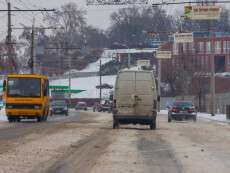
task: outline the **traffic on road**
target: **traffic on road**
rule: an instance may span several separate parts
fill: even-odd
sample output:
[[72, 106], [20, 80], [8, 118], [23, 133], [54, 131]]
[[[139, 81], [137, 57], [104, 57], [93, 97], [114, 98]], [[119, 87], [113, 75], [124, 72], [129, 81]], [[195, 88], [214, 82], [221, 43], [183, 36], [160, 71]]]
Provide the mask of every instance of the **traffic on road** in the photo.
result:
[[195, 0], [187, 1], [175, 0], [171, 1], [139, 0], [42, 0], [36, 1], [28, 0], [0, 1], [0, 135], [0, 173], [230, 173], [230, 35], [230, 1], [215, 1]]

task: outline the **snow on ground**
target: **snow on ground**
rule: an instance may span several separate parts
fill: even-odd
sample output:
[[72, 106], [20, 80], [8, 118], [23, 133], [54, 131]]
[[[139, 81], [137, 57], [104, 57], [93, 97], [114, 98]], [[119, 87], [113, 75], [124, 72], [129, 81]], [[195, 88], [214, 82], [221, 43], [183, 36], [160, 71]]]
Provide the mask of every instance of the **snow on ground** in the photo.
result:
[[5, 114], [5, 109], [1, 109], [0, 112], [0, 121], [7, 121], [7, 118]]
[[93, 63], [91, 63], [84, 69], [78, 72], [98, 72], [99, 71], [100, 61], [101, 60], [102, 65], [112, 60], [110, 57], [106, 58], [107, 57], [103, 57], [99, 59], [95, 62]]
[[[99, 98], [99, 89], [96, 89], [96, 86], [99, 85], [99, 76], [91, 76], [93, 77], [76, 78], [72, 78], [71, 83], [71, 89], [76, 89], [85, 90], [87, 90], [78, 94], [72, 94], [72, 98]], [[116, 77], [116, 75], [112, 75], [110, 76], [102, 76], [102, 84], [105, 83], [114, 86]], [[50, 80], [50, 84], [53, 85], [64, 85], [68, 86], [68, 79], [60, 79], [51, 81]], [[110, 90], [104, 89], [102, 91], [102, 96], [104, 97], [108, 97], [109, 95]]]
[[162, 115], [167, 115], [168, 114], [168, 110], [159, 110], [161, 111], [157, 113], [161, 115], [164, 114]]
[[215, 116], [211, 116], [211, 114], [205, 113], [199, 113], [197, 114], [199, 118], [202, 118], [211, 120], [221, 122], [226, 122], [230, 123], [230, 120], [228, 120], [226, 119], [226, 115], [224, 114], [216, 114]]
[[[215, 116], [211, 116], [211, 114], [205, 113], [197, 113], [198, 118], [206, 119], [219, 122], [230, 123], [230, 120], [227, 120], [226, 118], [226, 114], [216, 114]], [[166, 115], [168, 114], [168, 110], [159, 110], [161, 111], [157, 114], [162, 115]]]

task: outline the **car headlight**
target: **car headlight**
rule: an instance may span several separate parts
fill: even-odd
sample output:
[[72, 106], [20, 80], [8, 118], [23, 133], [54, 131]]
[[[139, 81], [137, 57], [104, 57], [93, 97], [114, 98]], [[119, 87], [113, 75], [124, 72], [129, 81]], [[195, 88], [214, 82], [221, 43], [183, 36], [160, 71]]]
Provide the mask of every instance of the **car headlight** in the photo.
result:
[[40, 105], [36, 105], [35, 104], [34, 109], [40, 109], [42, 107]]
[[7, 105], [8, 110], [9, 109], [12, 109], [13, 107], [13, 105]]

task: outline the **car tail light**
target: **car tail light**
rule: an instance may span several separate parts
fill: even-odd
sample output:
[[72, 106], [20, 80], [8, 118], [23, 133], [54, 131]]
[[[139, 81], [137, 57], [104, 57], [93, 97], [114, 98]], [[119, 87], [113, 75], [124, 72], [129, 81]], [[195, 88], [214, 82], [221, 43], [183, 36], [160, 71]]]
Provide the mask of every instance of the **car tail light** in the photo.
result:
[[171, 112], [172, 112], [176, 113], [177, 111], [177, 109], [173, 107], [171, 110]]
[[194, 109], [193, 108], [189, 108], [188, 111], [189, 113], [193, 113], [194, 111]]
[[113, 108], [116, 108], [116, 100], [113, 100]]

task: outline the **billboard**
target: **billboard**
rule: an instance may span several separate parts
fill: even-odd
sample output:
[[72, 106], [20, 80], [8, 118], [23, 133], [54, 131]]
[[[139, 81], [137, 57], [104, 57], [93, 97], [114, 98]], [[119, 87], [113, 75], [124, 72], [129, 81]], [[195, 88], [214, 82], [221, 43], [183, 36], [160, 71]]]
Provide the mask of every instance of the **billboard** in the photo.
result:
[[198, 6], [200, 5], [195, 5], [193, 6], [185, 6], [184, 9], [184, 16], [186, 19], [195, 20], [218, 20], [220, 17], [220, 7], [218, 6], [212, 5]]
[[193, 37], [193, 33], [175, 33], [174, 36], [174, 42], [177, 43], [192, 43], [194, 41]]
[[156, 51], [156, 58], [159, 59], [171, 59], [172, 57], [171, 51]]
[[137, 4], [148, 4], [148, 0], [86, 0], [86, 4], [89, 5], [130, 5], [134, 4], [132, 5]]

